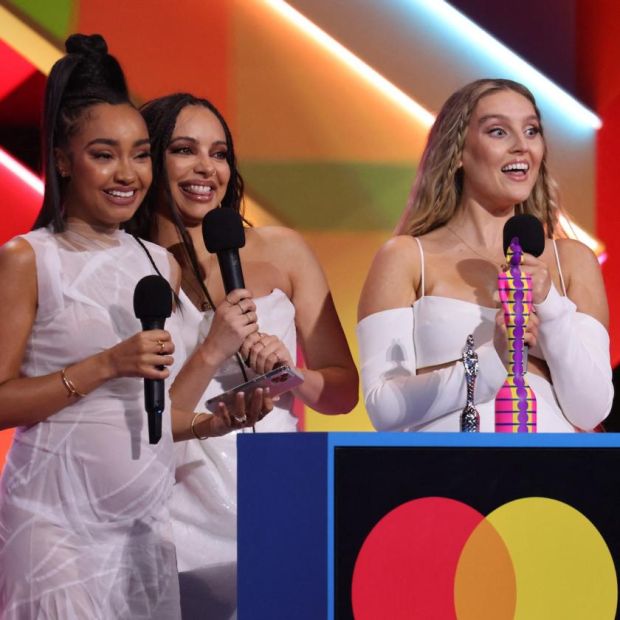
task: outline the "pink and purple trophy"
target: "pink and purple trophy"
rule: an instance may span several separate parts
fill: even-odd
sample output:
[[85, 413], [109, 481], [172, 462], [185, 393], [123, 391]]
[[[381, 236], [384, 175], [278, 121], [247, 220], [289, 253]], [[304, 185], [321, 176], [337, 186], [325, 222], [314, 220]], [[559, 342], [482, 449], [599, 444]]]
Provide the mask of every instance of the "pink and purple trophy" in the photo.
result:
[[527, 350], [524, 343], [524, 337], [532, 307], [531, 277], [520, 269], [523, 253], [518, 237], [513, 237], [506, 253], [508, 271], [498, 275], [498, 288], [508, 334], [508, 347], [509, 353], [508, 376], [496, 396], [495, 403], [495, 430], [499, 433], [532, 433], [537, 431], [537, 407], [535, 394], [525, 380]]

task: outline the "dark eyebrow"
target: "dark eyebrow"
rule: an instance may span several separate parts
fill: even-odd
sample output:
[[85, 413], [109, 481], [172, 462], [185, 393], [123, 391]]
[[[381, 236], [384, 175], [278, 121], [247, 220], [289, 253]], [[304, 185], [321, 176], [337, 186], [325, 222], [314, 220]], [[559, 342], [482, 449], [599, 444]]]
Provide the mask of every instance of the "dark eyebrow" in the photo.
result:
[[[96, 138], [87, 143], [86, 147], [96, 144], [101, 144], [113, 147], [117, 147], [120, 143], [116, 140], [104, 138]], [[150, 138], [144, 138], [134, 142], [133, 147], [137, 147], [146, 144], [150, 144]]]
[[[509, 119], [507, 116], [500, 114], [491, 114], [483, 116], [478, 120], [480, 125], [487, 121], [494, 119], [505, 121]], [[534, 114], [526, 118], [525, 121], [530, 121], [535, 120], [533, 121], [539, 122], [538, 117]]]
[[[170, 140], [170, 145], [178, 141], [187, 141], [193, 144], [197, 144], [198, 140], [192, 137], [186, 136], [178, 136]], [[226, 141], [222, 140], [218, 140], [213, 142], [212, 146], [215, 145], [222, 145], [227, 146]]]
[[172, 144], [180, 140], [188, 141], [192, 143], [196, 143], [197, 141], [196, 139], [188, 136], [179, 136], [175, 137], [170, 140], [170, 144]]

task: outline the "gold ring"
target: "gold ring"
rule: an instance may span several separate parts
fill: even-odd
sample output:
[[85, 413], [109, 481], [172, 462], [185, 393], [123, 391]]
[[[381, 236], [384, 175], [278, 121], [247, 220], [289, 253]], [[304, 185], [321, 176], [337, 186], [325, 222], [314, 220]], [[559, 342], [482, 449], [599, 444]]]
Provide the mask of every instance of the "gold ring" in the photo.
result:
[[163, 354], [165, 349], [165, 347], [164, 342], [158, 339], [157, 342], [157, 343], [159, 347], [159, 354]]

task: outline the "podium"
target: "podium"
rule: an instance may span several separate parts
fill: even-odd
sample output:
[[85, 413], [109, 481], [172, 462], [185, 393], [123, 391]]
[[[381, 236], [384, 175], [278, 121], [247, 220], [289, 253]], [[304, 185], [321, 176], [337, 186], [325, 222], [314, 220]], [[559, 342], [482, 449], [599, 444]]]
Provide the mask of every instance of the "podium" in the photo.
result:
[[616, 566], [620, 566], [620, 434], [542, 434], [534, 435], [399, 433], [294, 433], [238, 435], [238, 607], [240, 620], [390, 619], [404, 618], [478, 620], [554, 618], [615, 619], [619, 587]]

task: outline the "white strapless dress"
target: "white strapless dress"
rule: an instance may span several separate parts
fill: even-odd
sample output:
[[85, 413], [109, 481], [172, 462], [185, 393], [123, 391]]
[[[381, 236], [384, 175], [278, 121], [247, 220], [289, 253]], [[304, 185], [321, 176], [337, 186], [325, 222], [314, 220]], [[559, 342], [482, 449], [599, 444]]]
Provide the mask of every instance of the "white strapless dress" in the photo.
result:
[[[237, 476], [236, 431], [222, 437], [187, 441], [175, 445], [176, 459], [176, 483], [173, 490], [172, 514], [174, 538], [176, 543], [181, 587], [181, 601], [184, 620], [209, 618], [226, 619], [236, 617], [237, 529]], [[258, 322], [262, 332], [277, 336], [284, 342], [292, 357], [296, 358], [295, 308], [284, 292], [276, 288], [271, 294], [254, 300], [257, 307]], [[213, 311], [202, 313], [182, 293], [183, 333], [185, 346], [189, 355], [203, 341], [211, 326]], [[256, 425], [256, 432], [296, 432], [298, 419], [292, 414], [293, 395], [287, 394], [280, 397], [272, 411]], [[235, 359], [231, 358], [221, 367], [203, 395], [197, 409], [203, 409], [206, 400], [243, 382], [242, 374]], [[248, 369], [249, 378], [256, 375]], [[239, 432], [253, 432], [250, 428]]]

